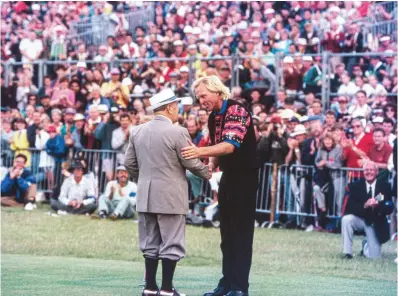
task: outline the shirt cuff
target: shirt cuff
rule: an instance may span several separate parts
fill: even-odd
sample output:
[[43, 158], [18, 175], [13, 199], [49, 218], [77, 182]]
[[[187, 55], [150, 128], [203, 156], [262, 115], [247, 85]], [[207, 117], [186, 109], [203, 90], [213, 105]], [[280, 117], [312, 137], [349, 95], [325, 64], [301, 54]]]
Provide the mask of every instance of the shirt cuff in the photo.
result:
[[240, 147], [240, 143], [234, 140], [228, 139], [226, 139], [223, 141], [231, 144], [238, 148]]

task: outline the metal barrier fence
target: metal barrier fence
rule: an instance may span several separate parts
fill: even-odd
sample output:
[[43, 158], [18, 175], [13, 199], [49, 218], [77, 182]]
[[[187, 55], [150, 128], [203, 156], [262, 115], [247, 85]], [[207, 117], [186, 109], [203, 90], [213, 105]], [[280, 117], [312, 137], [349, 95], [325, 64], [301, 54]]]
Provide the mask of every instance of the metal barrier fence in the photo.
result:
[[97, 197], [105, 191], [105, 187], [107, 183], [115, 178], [116, 168], [119, 164], [117, 155], [122, 152], [111, 150], [91, 150], [85, 149], [78, 151], [70, 149], [62, 159], [58, 161], [44, 150], [34, 149], [23, 149], [13, 151], [4, 149], [1, 153], [1, 158], [0, 167], [3, 169], [1, 178], [5, 177], [6, 171], [13, 166], [13, 161], [15, 156], [21, 153], [29, 157], [26, 166], [36, 178], [38, 190], [40, 192], [52, 193], [56, 196], [58, 195], [64, 179], [69, 175], [68, 170], [72, 161], [76, 159], [76, 153], [81, 152], [84, 158], [86, 166], [86, 176], [94, 181]]
[[[67, 37], [68, 40], [76, 40], [84, 43], [87, 45], [93, 45], [98, 46], [102, 44], [106, 44], [106, 40], [107, 36], [115, 36], [115, 29], [118, 24], [114, 17], [112, 15], [100, 14], [102, 15], [97, 15], [74, 22], [70, 23], [70, 33]], [[128, 24], [128, 31], [133, 32], [137, 26], [141, 26], [146, 29], [148, 22], [154, 21], [154, 3], [146, 3], [146, 7], [138, 10], [129, 12], [121, 15]], [[115, 17], [119, 19], [119, 16]]]
[[[327, 217], [331, 219], [340, 219], [346, 186], [350, 183], [358, 180], [363, 177], [362, 169], [345, 167], [327, 171], [330, 178], [326, 185], [318, 182], [315, 177], [317, 173], [315, 167], [302, 165], [274, 165], [266, 162], [259, 172], [259, 186], [257, 194], [256, 213], [269, 214], [271, 222], [281, 222], [296, 221], [297, 225], [300, 225], [304, 217], [317, 217], [317, 209], [320, 204], [324, 204], [327, 210]], [[68, 170], [72, 161], [76, 159], [76, 152], [71, 148], [62, 160], [58, 161], [44, 150], [34, 149], [12, 151], [8, 150], [2, 150], [0, 162], [2, 179], [12, 166], [14, 157], [20, 153], [29, 157], [26, 166], [36, 178], [38, 192], [52, 193], [54, 197], [59, 195], [63, 181], [71, 174]], [[94, 181], [97, 197], [104, 192], [107, 183], [115, 178], [116, 168], [119, 164], [117, 155], [123, 152], [111, 150], [92, 150], [84, 149], [80, 151], [86, 164], [86, 177]], [[201, 181], [198, 204], [202, 211], [205, 207], [214, 201], [213, 191], [218, 187], [222, 173], [216, 173], [210, 181]]]

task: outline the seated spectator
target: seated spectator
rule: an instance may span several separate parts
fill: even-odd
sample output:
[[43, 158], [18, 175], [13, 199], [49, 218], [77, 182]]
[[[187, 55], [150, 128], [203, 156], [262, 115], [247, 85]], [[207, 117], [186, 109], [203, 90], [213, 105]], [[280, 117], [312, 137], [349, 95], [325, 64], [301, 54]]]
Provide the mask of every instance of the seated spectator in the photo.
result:
[[136, 199], [137, 185], [134, 183], [128, 180], [129, 178], [128, 172], [124, 166], [119, 166], [116, 170], [116, 176], [117, 180], [111, 181], [106, 185], [105, 193], [99, 197], [98, 210], [99, 217], [102, 219], [105, 219], [109, 216], [112, 220], [116, 220], [120, 218], [132, 218], [134, 215], [134, 207], [136, 203]]
[[84, 169], [83, 165], [79, 162], [75, 162], [72, 166], [73, 171], [73, 175], [64, 180], [61, 189], [58, 199], [51, 199], [51, 208], [55, 211], [60, 214], [70, 213], [71, 214], [92, 214], [96, 209], [95, 198], [95, 194], [94, 183], [89, 179], [84, 176]]
[[376, 179], [378, 172], [377, 165], [372, 162], [368, 162], [363, 166], [364, 172], [364, 178], [357, 182], [352, 183], [348, 185], [343, 209], [342, 228], [343, 251], [345, 259], [353, 259], [352, 248], [354, 231], [361, 232], [365, 231], [366, 239], [363, 241], [361, 255], [372, 260], [381, 257], [382, 245], [390, 239], [389, 231], [389, 227], [386, 216], [390, 214], [393, 210], [393, 205], [391, 201], [391, 186], [387, 183]]
[[1, 182], [1, 206], [25, 206], [25, 210], [32, 210], [35, 206], [36, 190], [37, 192], [36, 180], [31, 172], [25, 168], [27, 161], [27, 157], [23, 154], [19, 154], [14, 158], [14, 163], [9, 172]]

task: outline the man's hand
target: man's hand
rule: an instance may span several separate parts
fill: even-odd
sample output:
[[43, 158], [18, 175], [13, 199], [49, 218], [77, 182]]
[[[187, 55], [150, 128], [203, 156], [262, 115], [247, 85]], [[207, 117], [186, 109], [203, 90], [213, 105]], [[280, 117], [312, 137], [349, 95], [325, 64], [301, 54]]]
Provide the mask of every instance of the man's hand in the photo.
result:
[[76, 209], [80, 208], [83, 204], [83, 202], [81, 201], [75, 200], [76, 203], [74, 207]]
[[211, 162], [210, 162], [207, 167], [208, 167], [209, 175], [207, 179], [210, 180], [212, 178], [212, 174], [215, 168], [214, 164]]
[[366, 164], [364, 163], [368, 161], [368, 159], [362, 158], [363, 159], [359, 159], [357, 162], [359, 166], [359, 167], [363, 167], [364, 164]]
[[376, 206], [377, 204], [378, 206], [378, 200], [375, 198], [369, 198], [364, 205], [364, 208], [368, 208], [372, 207], [372, 208]]
[[18, 169], [16, 168], [12, 168], [10, 171], [10, 179], [15, 179], [18, 175]]
[[318, 168], [319, 167], [322, 167], [326, 165], [326, 160], [322, 160], [316, 164]]
[[193, 144], [191, 140], [188, 140], [188, 144], [191, 145], [183, 148], [182, 147], [181, 153], [182, 157], [187, 160], [191, 159], [200, 158], [201, 156], [200, 152], [200, 148], [199, 148]]
[[75, 208], [76, 206], [76, 202], [78, 201], [75, 200], [73, 200], [69, 202], [68, 205], [69, 206]]
[[289, 148], [292, 149], [298, 148], [298, 142], [297, 140], [292, 138], [288, 138], [287, 143]]

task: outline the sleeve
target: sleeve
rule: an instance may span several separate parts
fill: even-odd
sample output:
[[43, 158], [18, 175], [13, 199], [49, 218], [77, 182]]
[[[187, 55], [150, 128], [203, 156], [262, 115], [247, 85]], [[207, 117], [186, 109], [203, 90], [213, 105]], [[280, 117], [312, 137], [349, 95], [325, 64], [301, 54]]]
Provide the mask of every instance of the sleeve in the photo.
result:
[[112, 132], [112, 138], [111, 143], [112, 149], [118, 149], [122, 147], [124, 145], [125, 141], [125, 136], [121, 130], [122, 129], [117, 129]]
[[130, 176], [134, 182], [138, 182], [137, 181], [139, 177], [139, 170], [137, 158], [134, 143], [134, 136], [132, 135], [131, 134], [128, 147], [125, 154], [125, 162], [124, 164], [129, 173]]
[[321, 161], [322, 160], [321, 149], [318, 149], [316, 155], [315, 160], [315, 164]]
[[111, 191], [111, 187], [113, 183], [112, 181], [111, 181], [107, 183], [104, 193], [104, 195], [106, 198], [110, 198], [109, 197]]
[[327, 161], [326, 166], [331, 169], [337, 169], [341, 167], [342, 165], [342, 157], [343, 159], [342, 153], [342, 149], [339, 147], [334, 148], [336, 149], [335, 158], [334, 157], [333, 161]]
[[5, 195], [10, 194], [11, 190], [12, 191], [14, 183], [15, 180], [12, 180], [10, 177], [9, 172], [2, 181], [1, 184], [1, 191], [2, 195]]
[[33, 175], [31, 175], [26, 178], [20, 177], [16, 179], [17, 181], [17, 186], [22, 192], [26, 192], [24, 191], [28, 190], [29, 186], [36, 183], [35, 179]]
[[58, 198], [58, 199], [62, 204], [67, 205], [69, 201], [68, 194], [68, 193], [70, 186], [69, 182], [69, 178], [65, 179], [61, 187], [60, 194]]
[[27, 134], [29, 145], [29, 147], [35, 147], [35, 142], [36, 138], [35, 129], [34, 131], [33, 126], [30, 126], [27, 130]]
[[106, 97], [108, 90], [109, 83], [105, 82], [107, 83], [104, 83], [102, 84], [100, 92], [102, 97]]
[[230, 143], [236, 147], [239, 148], [242, 143], [247, 132], [247, 130], [250, 124], [250, 116], [248, 112], [242, 107], [238, 105], [234, 105], [229, 107], [226, 114], [224, 128], [222, 134], [222, 141]]
[[85, 199], [83, 200], [83, 204], [86, 205], [95, 203], [95, 192], [94, 183], [90, 181], [88, 181], [87, 195]]
[[101, 122], [100, 122], [94, 131], [94, 137], [98, 140], [103, 140], [104, 133], [103, 132], [105, 127], [105, 123]]
[[189, 146], [188, 141], [190, 137], [186, 128], [181, 128], [181, 132], [177, 140], [176, 145], [176, 150], [177, 156], [182, 166], [190, 171], [195, 175], [203, 179], [205, 179], [209, 177], [209, 172], [207, 167], [198, 159], [193, 159], [187, 160], [182, 157], [181, 152], [182, 148]]

